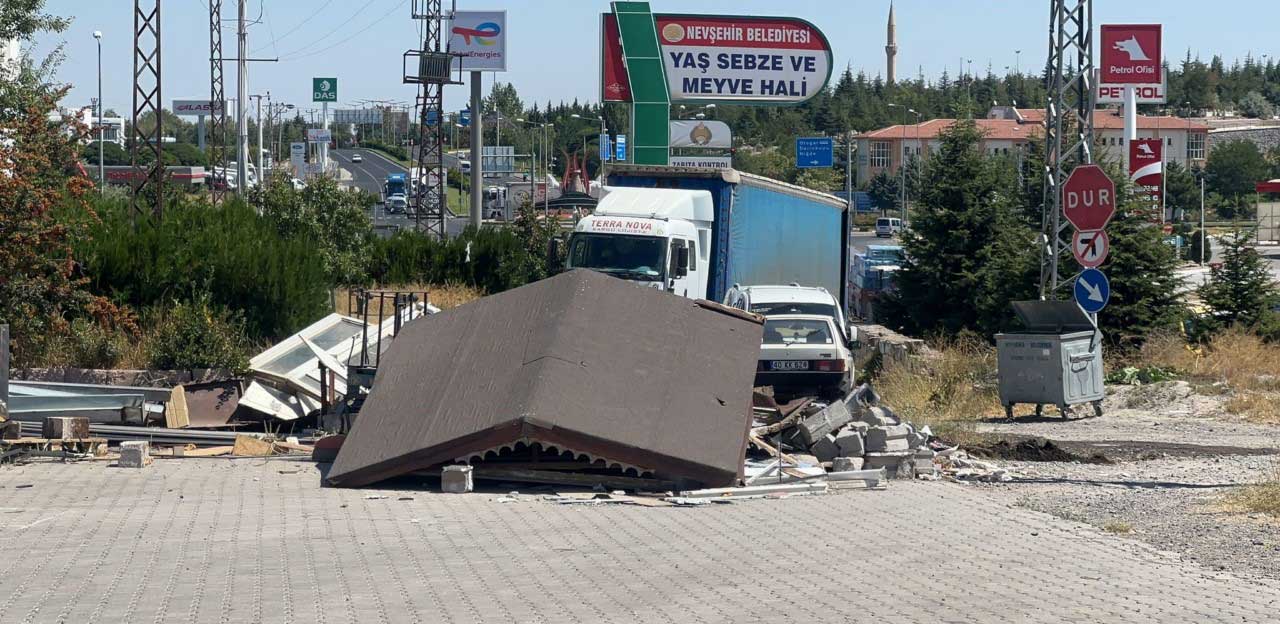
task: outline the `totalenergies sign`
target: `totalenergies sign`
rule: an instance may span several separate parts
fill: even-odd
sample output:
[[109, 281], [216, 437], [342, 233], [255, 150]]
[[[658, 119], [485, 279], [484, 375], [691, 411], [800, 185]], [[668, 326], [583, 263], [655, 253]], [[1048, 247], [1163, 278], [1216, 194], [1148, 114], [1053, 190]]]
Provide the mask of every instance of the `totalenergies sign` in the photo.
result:
[[449, 51], [456, 56], [453, 69], [458, 69], [460, 63], [462, 71], [506, 71], [506, 11], [456, 11], [450, 25]]
[[[811, 23], [797, 18], [655, 14], [653, 17], [670, 101], [709, 101], [743, 103], [802, 103], [826, 87], [832, 70], [831, 48], [825, 36]], [[603, 96], [606, 101], [631, 101], [615, 16], [606, 14], [604, 20]]]

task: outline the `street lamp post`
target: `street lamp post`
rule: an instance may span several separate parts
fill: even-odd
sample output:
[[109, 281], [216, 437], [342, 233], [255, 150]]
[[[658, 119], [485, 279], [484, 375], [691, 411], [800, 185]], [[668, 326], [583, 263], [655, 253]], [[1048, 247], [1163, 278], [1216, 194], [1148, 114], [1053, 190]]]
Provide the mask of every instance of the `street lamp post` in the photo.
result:
[[[600, 135], [607, 135], [607, 129], [606, 122], [603, 116], [599, 117], [584, 116], [576, 113], [574, 113], [569, 116], [576, 119], [600, 121]], [[605, 179], [605, 175], [607, 164], [607, 159], [601, 159], [599, 176], [602, 186]], [[584, 152], [583, 156], [584, 162], [587, 156], [584, 139]]]
[[98, 90], [96, 120], [98, 128], [98, 153], [99, 157], [98, 168], [99, 177], [98, 181], [100, 194], [106, 185], [104, 174], [104, 132], [102, 86], [102, 50], [101, 46], [102, 32], [95, 30], [93, 34], [97, 44], [97, 60], [98, 66], [97, 70]]

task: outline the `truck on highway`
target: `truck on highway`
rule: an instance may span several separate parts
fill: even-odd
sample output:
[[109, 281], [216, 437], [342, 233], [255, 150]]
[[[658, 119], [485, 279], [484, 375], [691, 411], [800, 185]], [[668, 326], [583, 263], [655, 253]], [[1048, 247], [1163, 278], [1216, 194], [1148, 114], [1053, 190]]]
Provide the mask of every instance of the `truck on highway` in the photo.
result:
[[383, 202], [386, 206], [388, 212], [404, 211], [407, 207], [408, 187], [408, 179], [405, 173], [391, 173], [386, 178], [383, 188]]
[[622, 165], [610, 169], [607, 192], [591, 216], [579, 220], [567, 244], [567, 267], [592, 269], [692, 298], [721, 302], [732, 285], [801, 283], [806, 286], [820, 286], [844, 300], [849, 224], [845, 201], [832, 195], [731, 169], [703, 169]]

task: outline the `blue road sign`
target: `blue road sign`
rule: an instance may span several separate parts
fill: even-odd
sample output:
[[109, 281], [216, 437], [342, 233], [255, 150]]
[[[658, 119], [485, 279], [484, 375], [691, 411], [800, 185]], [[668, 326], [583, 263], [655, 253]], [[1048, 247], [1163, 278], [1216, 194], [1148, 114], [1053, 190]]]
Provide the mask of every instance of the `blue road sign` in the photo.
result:
[[459, 120], [459, 124], [464, 127], [469, 127], [471, 120], [471, 113], [469, 109], [464, 109], [460, 111]]
[[831, 137], [798, 137], [796, 141], [796, 168], [828, 168], [833, 167], [834, 142]]
[[607, 162], [612, 157], [612, 147], [609, 135], [605, 133], [600, 133], [598, 136], [599, 147], [598, 156], [601, 162]]
[[428, 126], [433, 126], [437, 125], [438, 121], [438, 113], [434, 110], [427, 110], [426, 113], [426, 122]]
[[1074, 286], [1074, 298], [1084, 311], [1091, 313], [1096, 313], [1101, 310], [1107, 305], [1111, 293], [1109, 282], [1105, 274], [1096, 269], [1090, 268], [1084, 270], [1076, 279]]
[[615, 144], [616, 148], [615, 160], [620, 162], [626, 160], [626, 135], [622, 134], [617, 135]]

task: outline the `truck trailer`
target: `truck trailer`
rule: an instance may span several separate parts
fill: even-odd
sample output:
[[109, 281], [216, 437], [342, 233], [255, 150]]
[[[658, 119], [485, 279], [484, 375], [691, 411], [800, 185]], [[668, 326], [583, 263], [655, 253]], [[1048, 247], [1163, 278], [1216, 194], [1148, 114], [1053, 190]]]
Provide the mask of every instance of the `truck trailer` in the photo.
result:
[[720, 302], [732, 285], [789, 284], [824, 287], [844, 301], [849, 223], [845, 202], [833, 195], [731, 169], [637, 166], [611, 166], [606, 193], [592, 215], [579, 221], [569, 241], [567, 267], [589, 268], [670, 291], [683, 296]]

